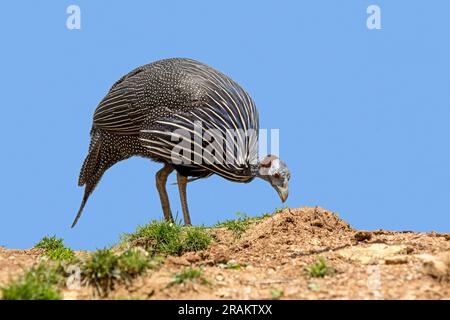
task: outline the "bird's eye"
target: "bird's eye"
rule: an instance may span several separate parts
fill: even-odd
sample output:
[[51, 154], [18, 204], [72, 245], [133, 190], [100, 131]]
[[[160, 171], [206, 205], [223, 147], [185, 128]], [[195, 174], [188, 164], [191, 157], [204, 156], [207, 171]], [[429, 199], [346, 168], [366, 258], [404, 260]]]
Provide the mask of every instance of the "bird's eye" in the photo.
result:
[[281, 178], [280, 177], [280, 174], [278, 173], [274, 173], [273, 177], [277, 179]]

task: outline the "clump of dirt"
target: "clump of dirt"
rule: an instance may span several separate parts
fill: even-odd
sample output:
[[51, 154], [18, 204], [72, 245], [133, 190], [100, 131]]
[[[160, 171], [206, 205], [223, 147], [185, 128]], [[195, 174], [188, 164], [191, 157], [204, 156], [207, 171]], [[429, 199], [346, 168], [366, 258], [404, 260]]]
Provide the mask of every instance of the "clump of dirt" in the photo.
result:
[[282, 212], [264, 220], [256, 225], [243, 236], [236, 251], [237, 257], [244, 262], [252, 264], [256, 266], [261, 265], [269, 265], [275, 267], [280, 264], [287, 263], [294, 258], [302, 256], [308, 256], [351, 245], [351, 235], [353, 231], [348, 224], [337, 217], [337, 215], [318, 207], [314, 208], [286, 209]]
[[[159, 269], [150, 271], [136, 279], [131, 285], [118, 286], [107, 298], [168, 299], [269, 299], [273, 298], [292, 299], [450, 299], [450, 235], [446, 233], [397, 232], [384, 230], [368, 231], [354, 230], [334, 213], [319, 207], [304, 207], [296, 209], [289, 208], [265, 218], [251, 220], [245, 232], [238, 234], [224, 228], [213, 228], [209, 230], [215, 241], [205, 250], [167, 257]], [[11, 250], [0, 248], [0, 286], [39, 260], [40, 254], [35, 250]], [[192, 268], [200, 270], [203, 281], [184, 281], [171, 286], [175, 275]], [[90, 287], [63, 291], [65, 299], [90, 299], [95, 298]], [[332, 273], [311, 272], [311, 265], [330, 269]]]

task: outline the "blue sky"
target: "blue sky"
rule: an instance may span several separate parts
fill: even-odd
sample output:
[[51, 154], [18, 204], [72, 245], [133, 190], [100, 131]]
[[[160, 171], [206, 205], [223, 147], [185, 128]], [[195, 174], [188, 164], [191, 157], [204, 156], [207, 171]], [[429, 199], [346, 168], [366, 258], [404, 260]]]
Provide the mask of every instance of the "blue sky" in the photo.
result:
[[[249, 92], [258, 106], [262, 128], [280, 128], [280, 154], [291, 169], [290, 197], [286, 203], [291, 207], [319, 205], [338, 213], [354, 227], [366, 229], [388, 229], [449, 232], [448, 200], [450, 195], [450, 66], [449, 21], [450, 1], [317, 1], [113, 1], [17, 1], [3, 2], [0, 13], [1, 69], [0, 79], [2, 122], [1, 192], [0, 245], [16, 248], [29, 248], [43, 236], [56, 234], [77, 250], [100, 248], [117, 242], [121, 233], [132, 231], [137, 225], [163, 217], [153, 177], [160, 166], [145, 159], [134, 158], [118, 164], [108, 171], [90, 200], [77, 227], [69, 229], [81, 200], [83, 190], [77, 186], [78, 172], [87, 153], [92, 115], [97, 104], [116, 80], [137, 66], [167, 57], [190, 57], [206, 63], [229, 75]], [[208, 224], [234, 217], [237, 210], [254, 216], [282, 206], [276, 192], [263, 180], [245, 184], [232, 183], [217, 177], [189, 184], [188, 197], [193, 224]], [[66, 9], [72, 3], [81, 7], [81, 30], [67, 30]], [[380, 5], [382, 30], [368, 30], [366, 9], [370, 4]], [[168, 185], [173, 211], [182, 215], [176, 185]]]

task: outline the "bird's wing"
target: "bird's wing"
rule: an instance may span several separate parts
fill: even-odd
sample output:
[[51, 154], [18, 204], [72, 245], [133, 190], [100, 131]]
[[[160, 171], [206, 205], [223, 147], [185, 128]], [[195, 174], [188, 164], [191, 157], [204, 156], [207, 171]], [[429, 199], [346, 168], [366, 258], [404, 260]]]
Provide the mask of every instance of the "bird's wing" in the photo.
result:
[[108, 93], [99, 104], [94, 114], [93, 123], [95, 127], [122, 134], [138, 134], [141, 124], [145, 117], [145, 113], [138, 107], [136, 91], [139, 86], [140, 74], [143, 69], [141, 67], [132, 71], [120, 79], [113, 85]]
[[[203, 98], [198, 106], [187, 111], [174, 112], [168, 117], [156, 119], [141, 131], [140, 139], [143, 146], [169, 163], [175, 163], [180, 160], [187, 165], [220, 175], [230, 180], [245, 182], [252, 178], [249, 170], [250, 164], [257, 163], [257, 146], [259, 124], [257, 111], [249, 95], [233, 82], [216, 84], [212, 83], [204, 87], [205, 92]], [[228, 140], [229, 133], [236, 135]]]

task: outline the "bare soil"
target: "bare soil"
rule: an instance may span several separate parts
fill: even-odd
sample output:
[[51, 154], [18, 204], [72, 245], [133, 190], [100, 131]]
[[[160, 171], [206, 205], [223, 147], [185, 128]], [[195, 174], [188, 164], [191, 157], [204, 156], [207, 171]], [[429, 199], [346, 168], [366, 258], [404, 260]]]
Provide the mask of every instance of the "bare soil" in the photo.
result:
[[[353, 229], [335, 214], [322, 208], [304, 207], [296, 209], [285, 209], [280, 213], [253, 223], [244, 234], [238, 236], [226, 229], [210, 229], [216, 241], [205, 251], [187, 253], [180, 257], [168, 257], [158, 270], [151, 270], [128, 285], [119, 285], [108, 295], [107, 299], [270, 299], [281, 294], [281, 299], [450, 299], [450, 234], [431, 232], [362, 231]], [[35, 249], [27, 250], [15, 250], [0, 248], [0, 287], [40, 260], [40, 251]], [[190, 281], [168, 287], [175, 273], [189, 266], [202, 269], [208, 284]], [[317, 261], [322, 256], [335, 272], [322, 278], [314, 278], [306, 271], [307, 266]], [[65, 299], [98, 299], [91, 287], [83, 287], [79, 289], [63, 291]], [[242, 265], [241, 269], [226, 269], [223, 265], [230, 262]], [[87, 252], [76, 252], [81, 255]]]

